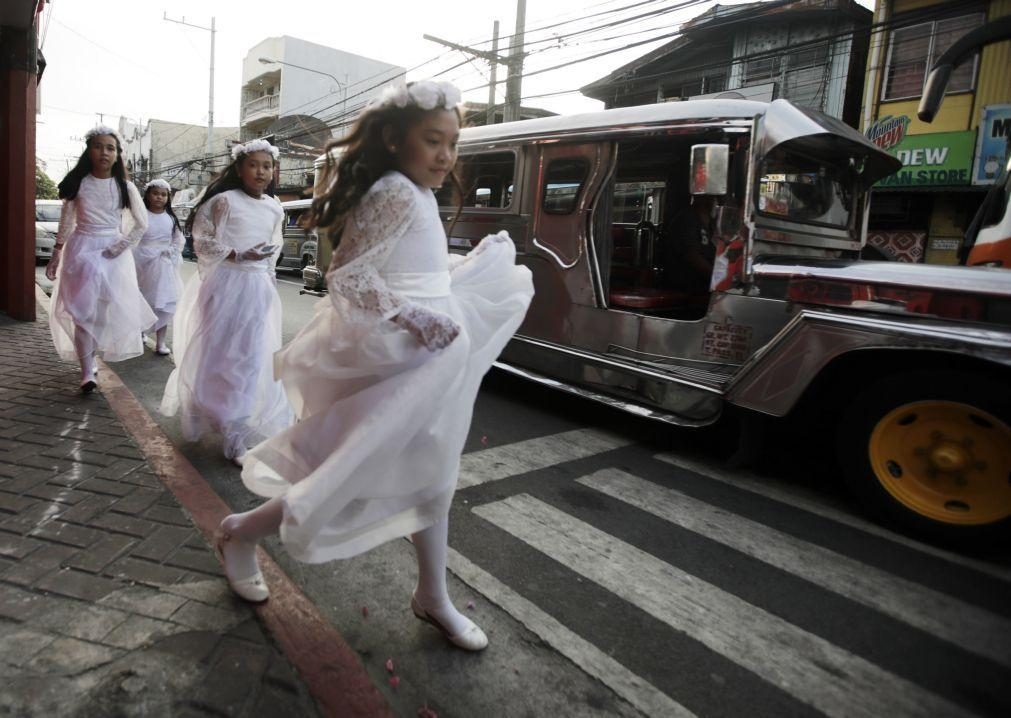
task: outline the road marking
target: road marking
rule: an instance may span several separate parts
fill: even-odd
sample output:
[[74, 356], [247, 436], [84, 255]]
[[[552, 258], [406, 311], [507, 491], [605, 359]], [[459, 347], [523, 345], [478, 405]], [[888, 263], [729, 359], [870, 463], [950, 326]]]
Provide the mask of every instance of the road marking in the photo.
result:
[[631, 444], [631, 440], [607, 432], [590, 429], [578, 429], [472, 452], [462, 455], [458, 488], [464, 488], [502, 479], [574, 460], [585, 458]]
[[692, 718], [695, 714], [578, 635], [462, 555], [450, 547], [447, 565], [459, 578], [499, 606], [524, 626], [586, 673], [598, 680], [638, 710], [649, 716], [659, 716], [675, 718]]
[[705, 462], [663, 452], [652, 457], [658, 460], [735, 487], [794, 507], [851, 527], [963, 567], [969, 568], [1007, 582], [1011, 582], [1011, 566], [1003, 566], [961, 555], [917, 541], [860, 518], [830, 504], [823, 496], [797, 486], [789, 485], [777, 480], [758, 477], [748, 472], [731, 472], [709, 466]]
[[1011, 621], [928, 588], [724, 510], [616, 469], [605, 469], [576, 480], [581, 484], [744, 553], [958, 646], [1011, 667]]
[[830, 716], [844, 718], [890, 716], [948, 716], [971, 715], [961, 707], [836, 646], [725, 591], [660, 560], [524, 493], [472, 509], [475, 513], [576, 572], [804, 702]]

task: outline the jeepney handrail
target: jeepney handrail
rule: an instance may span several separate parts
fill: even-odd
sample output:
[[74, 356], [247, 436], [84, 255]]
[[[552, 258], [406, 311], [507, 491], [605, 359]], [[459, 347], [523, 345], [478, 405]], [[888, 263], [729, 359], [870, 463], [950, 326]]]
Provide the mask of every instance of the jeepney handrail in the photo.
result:
[[764, 261], [756, 264], [753, 269], [754, 276], [772, 278], [820, 279], [926, 289], [961, 292], [998, 297], [1011, 297], [1011, 274], [1005, 269], [985, 267], [971, 267], [915, 264], [896, 262], [845, 261], [827, 260], [820, 265], [808, 260], [802, 264], [785, 258], [776, 262]]
[[571, 269], [577, 265], [582, 256], [581, 250], [577, 255], [576, 259], [569, 263], [565, 263], [558, 254], [548, 247], [540, 243], [536, 237], [532, 237], [532, 241], [533, 245], [553, 258], [562, 269]]
[[548, 132], [527, 134], [505, 135], [492, 139], [476, 138], [472, 140], [462, 135], [458, 145], [461, 150], [483, 149], [481, 150], [501, 149], [506, 145], [514, 143], [531, 144], [564, 140], [588, 140], [620, 137], [626, 135], [640, 135], [646, 132], [680, 129], [688, 131], [702, 129], [717, 129], [737, 134], [750, 132], [751, 124], [750, 118], [746, 120], [738, 119], [715, 118], [711, 120], [699, 120], [688, 123], [666, 121], [616, 127], [585, 127]]

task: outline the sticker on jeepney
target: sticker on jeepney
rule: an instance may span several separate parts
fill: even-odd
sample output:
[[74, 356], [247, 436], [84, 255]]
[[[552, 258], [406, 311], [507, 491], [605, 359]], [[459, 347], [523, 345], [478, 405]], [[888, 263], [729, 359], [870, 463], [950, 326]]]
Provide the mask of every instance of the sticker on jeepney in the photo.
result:
[[708, 322], [705, 326], [702, 344], [702, 354], [709, 357], [736, 363], [743, 363], [749, 355], [752, 335], [752, 327], [738, 324], [713, 322]]

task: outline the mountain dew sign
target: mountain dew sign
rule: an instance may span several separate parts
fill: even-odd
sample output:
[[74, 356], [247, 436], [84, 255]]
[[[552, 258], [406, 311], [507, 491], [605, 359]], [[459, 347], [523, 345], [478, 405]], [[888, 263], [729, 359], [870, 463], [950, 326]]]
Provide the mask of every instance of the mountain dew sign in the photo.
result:
[[899, 159], [903, 165], [902, 169], [877, 183], [875, 187], [913, 187], [970, 185], [975, 148], [975, 131], [948, 132], [913, 135], [905, 134], [911, 120], [905, 116], [889, 116], [881, 119], [867, 130], [866, 135], [870, 140]]

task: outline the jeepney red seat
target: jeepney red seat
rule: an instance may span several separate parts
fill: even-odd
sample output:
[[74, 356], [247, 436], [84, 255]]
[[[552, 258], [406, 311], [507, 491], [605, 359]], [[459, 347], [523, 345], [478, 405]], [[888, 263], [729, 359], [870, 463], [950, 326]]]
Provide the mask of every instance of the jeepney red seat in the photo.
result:
[[611, 306], [635, 309], [662, 309], [676, 307], [685, 303], [688, 299], [688, 295], [682, 292], [660, 288], [642, 287], [630, 287], [632, 288], [612, 289], [609, 293], [609, 301]]

